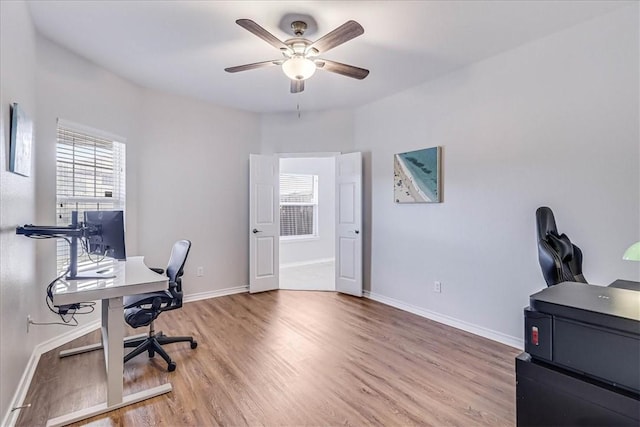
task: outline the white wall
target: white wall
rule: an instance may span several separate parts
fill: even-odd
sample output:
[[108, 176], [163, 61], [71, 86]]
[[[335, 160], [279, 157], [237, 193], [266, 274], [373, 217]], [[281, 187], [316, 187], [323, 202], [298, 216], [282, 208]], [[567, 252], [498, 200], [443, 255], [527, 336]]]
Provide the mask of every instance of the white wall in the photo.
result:
[[[356, 149], [368, 152], [365, 206], [371, 206], [371, 292], [429, 312], [437, 313], [511, 337], [522, 338], [522, 308], [528, 304], [528, 296], [545, 286], [537, 261], [534, 212], [542, 204], [553, 208], [559, 226], [584, 252], [584, 274], [591, 283], [607, 284], [617, 278], [640, 279], [638, 264], [621, 260], [625, 247], [640, 239], [639, 88], [638, 5], [595, 19], [457, 71], [435, 81], [358, 109], [355, 118]], [[443, 145], [443, 204], [394, 204], [392, 195], [393, 153]], [[432, 292], [434, 280], [442, 281], [442, 294]]]
[[[135, 134], [136, 116], [142, 93], [140, 88], [106, 71], [51, 42], [35, 34], [26, 6], [23, 2], [2, 2], [2, 110], [3, 135], [8, 138], [9, 103], [19, 102], [34, 120], [34, 160], [31, 178], [25, 178], [6, 172], [6, 167], [2, 168], [2, 289], [2, 349], [2, 415], [12, 398], [24, 369], [35, 346], [71, 330], [63, 326], [31, 326], [28, 335], [26, 329], [26, 317], [29, 313], [35, 322], [57, 322], [59, 318], [48, 310], [44, 302], [46, 285], [55, 277], [55, 241], [34, 241], [15, 235], [15, 225], [29, 223], [47, 225], [55, 225], [55, 184], [56, 180], [55, 151], [57, 118], [63, 118], [127, 137], [128, 173], [127, 231], [135, 230], [137, 221], [136, 206], [136, 177]], [[87, 316], [77, 316], [81, 326], [99, 318], [99, 309]], [[138, 242], [127, 233], [127, 248], [135, 253]], [[3, 140], [3, 160], [9, 145]]]
[[[37, 73], [38, 113], [37, 129], [39, 137], [37, 168], [37, 220], [38, 224], [55, 224], [56, 182], [56, 135], [58, 118], [70, 121], [123, 137], [126, 142], [127, 168], [126, 235], [127, 254], [133, 255], [137, 253], [137, 240], [133, 234], [137, 228], [137, 153], [140, 106], [143, 92], [141, 88], [109, 72], [38, 35], [37, 42], [38, 69]], [[38, 243], [38, 253], [39, 283], [48, 283], [55, 275], [56, 244], [50, 241]], [[94, 316], [82, 316], [83, 323], [98, 317], [96, 312]], [[49, 331], [56, 328], [35, 328]], [[57, 317], [47, 314], [52, 320]]]
[[280, 158], [280, 173], [318, 175], [318, 237], [305, 239], [280, 240], [280, 265], [284, 266], [288, 264], [303, 263], [334, 258], [335, 246], [335, 157], [318, 157], [314, 158]]
[[[38, 51], [39, 134], [47, 143], [39, 148], [38, 221], [45, 224], [55, 222], [55, 160], [56, 118], [61, 118], [119, 135], [126, 139], [127, 155], [127, 189], [126, 242], [128, 255], [144, 255], [148, 265], [165, 267], [173, 241], [182, 238], [192, 239], [193, 245], [185, 272], [186, 295], [248, 285], [248, 237], [244, 239], [248, 221], [248, 153], [258, 145], [259, 123], [256, 115], [214, 106], [206, 103], [141, 88], [39, 36]], [[54, 274], [55, 245], [47, 245], [44, 241], [38, 254], [39, 278], [43, 283]], [[195, 277], [195, 266], [204, 266], [205, 277]]]
[[[4, 414], [34, 345], [61, 332], [61, 328], [33, 328], [28, 336], [23, 325], [27, 313], [42, 321], [48, 316], [42, 301], [45, 280], [53, 269], [53, 249], [48, 241], [36, 243], [14, 234], [17, 223], [53, 221], [55, 118], [60, 117], [127, 137], [127, 241], [129, 253], [145, 254], [149, 263], [164, 265], [172, 240], [185, 237], [195, 242], [185, 278], [187, 295], [248, 284], [248, 153], [365, 151], [365, 254], [371, 253], [371, 263], [365, 261], [365, 279], [371, 292], [514, 337], [522, 337], [522, 311], [530, 293], [544, 286], [537, 262], [534, 211], [540, 204], [553, 207], [560, 227], [585, 251], [584, 273], [591, 282], [605, 284], [619, 277], [640, 280], [639, 265], [620, 260], [624, 248], [640, 238], [640, 157], [638, 121], [638, 5], [621, 10], [449, 74], [443, 78], [358, 109], [296, 114], [254, 115], [142, 89], [35, 35], [24, 2], [0, 2], [1, 130], [0, 167], [0, 348], [0, 410]], [[443, 145], [444, 203], [427, 205], [395, 205], [392, 196], [392, 154], [437, 145]], [[34, 175], [27, 179], [7, 172], [9, 103], [18, 101], [36, 121]], [[433, 280], [443, 281], [443, 294], [431, 292]], [[204, 266], [205, 277], [194, 278], [195, 266]]]
[[[148, 91], [145, 95], [140, 116], [140, 141], [138, 169], [138, 196], [139, 218], [137, 233], [140, 253], [144, 254], [148, 265], [165, 266], [174, 241], [182, 238], [192, 240], [192, 246], [185, 270], [184, 282], [186, 294], [208, 292], [248, 285], [249, 219], [248, 191], [249, 185], [249, 153], [258, 151], [259, 133], [259, 120], [255, 114], [218, 107], [199, 101]], [[201, 265], [204, 270], [204, 277], [196, 277], [196, 269]]]
[[300, 118], [294, 113], [264, 114], [260, 116], [260, 154], [289, 153], [348, 152], [353, 151], [354, 121], [353, 110], [333, 110], [331, 111], [309, 112], [302, 111]]
[[[15, 234], [15, 226], [35, 221], [35, 185], [37, 174], [32, 162], [32, 173], [30, 177], [23, 177], [9, 172], [10, 104], [17, 102], [34, 121], [38, 119], [36, 106], [37, 100], [35, 87], [36, 79], [35, 32], [25, 2], [0, 2], [0, 199], [0, 413], [0, 420], [7, 413], [17, 385], [35, 345], [35, 338], [26, 335], [26, 317], [42, 299], [42, 294], [35, 284], [35, 243]], [[33, 149], [41, 143], [36, 130]]]
[[[46, 284], [55, 276], [55, 243], [48, 241], [37, 242], [15, 235], [15, 226], [24, 223], [55, 224], [55, 164], [56, 120], [62, 118], [127, 138], [127, 250], [129, 255], [144, 254], [150, 265], [166, 266], [171, 245], [176, 238], [189, 238], [195, 243], [185, 276], [186, 295], [248, 285], [248, 153], [258, 151], [260, 122], [256, 115], [213, 106], [201, 102], [145, 90], [36, 34], [24, 2], [1, 2], [1, 92], [0, 207], [0, 288], [1, 292], [0, 363], [0, 416], [5, 416], [34, 347], [70, 330], [61, 326], [33, 326], [26, 333], [26, 317], [29, 313], [36, 322], [59, 320], [45, 308], [44, 297]], [[35, 121], [33, 176], [26, 178], [8, 172], [9, 104], [17, 101]], [[93, 315], [77, 317], [82, 326], [98, 319], [99, 309]], [[204, 267], [205, 277], [195, 278], [195, 265]]]

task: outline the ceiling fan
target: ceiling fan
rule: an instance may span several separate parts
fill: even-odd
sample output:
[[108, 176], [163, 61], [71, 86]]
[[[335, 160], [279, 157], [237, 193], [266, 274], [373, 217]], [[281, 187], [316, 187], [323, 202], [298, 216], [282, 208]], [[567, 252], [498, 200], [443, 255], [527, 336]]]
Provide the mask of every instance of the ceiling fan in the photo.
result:
[[337, 62], [319, 58], [318, 56], [364, 33], [363, 27], [355, 21], [350, 20], [314, 42], [303, 37], [307, 24], [301, 20], [292, 22], [291, 27], [295, 36], [283, 42], [256, 23], [249, 19], [238, 19], [236, 23], [281, 51], [282, 58], [266, 61], [225, 68], [225, 71], [232, 73], [275, 65], [281, 66], [284, 73], [291, 81], [290, 89], [291, 93], [298, 93], [304, 91], [304, 81], [313, 75], [318, 68], [327, 71], [362, 80], [369, 74], [369, 70]]

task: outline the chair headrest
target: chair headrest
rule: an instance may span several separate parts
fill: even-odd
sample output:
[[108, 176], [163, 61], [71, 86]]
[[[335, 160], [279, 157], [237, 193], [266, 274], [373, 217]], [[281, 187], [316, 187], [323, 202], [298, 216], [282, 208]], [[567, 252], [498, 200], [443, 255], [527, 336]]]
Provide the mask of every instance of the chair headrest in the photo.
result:
[[557, 235], [557, 229], [555, 220], [554, 215], [551, 209], [543, 206], [536, 210], [536, 220], [538, 236], [538, 240], [546, 240], [549, 233], [552, 232]]
[[573, 249], [573, 245], [569, 238], [564, 234], [558, 235], [557, 232], [551, 231], [547, 235], [547, 241], [558, 254], [563, 262], [568, 262], [572, 260], [574, 253]]

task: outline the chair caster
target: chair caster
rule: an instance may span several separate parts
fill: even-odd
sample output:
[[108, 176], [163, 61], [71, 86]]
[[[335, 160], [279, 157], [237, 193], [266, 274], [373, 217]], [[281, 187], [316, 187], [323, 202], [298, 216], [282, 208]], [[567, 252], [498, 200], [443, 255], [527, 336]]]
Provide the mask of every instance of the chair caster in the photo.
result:
[[171, 372], [175, 371], [176, 367], [176, 363], [172, 361], [168, 364], [168, 368], [167, 368], [169, 372]]
[[195, 349], [197, 346], [198, 345], [196, 341], [192, 341], [190, 345], [191, 350], [192, 349]]

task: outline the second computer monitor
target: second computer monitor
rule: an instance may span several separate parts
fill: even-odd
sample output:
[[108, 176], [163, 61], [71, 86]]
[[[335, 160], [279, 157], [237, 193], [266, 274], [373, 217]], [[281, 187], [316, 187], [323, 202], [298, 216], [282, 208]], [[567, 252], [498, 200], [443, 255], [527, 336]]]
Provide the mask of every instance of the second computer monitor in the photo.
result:
[[120, 260], [126, 260], [126, 255], [124, 229], [124, 218], [123, 211], [84, 211], [84, 224], [88, 229], [88, 235], [86, 235], [87, 251], [91, 254], [106, 256]]

